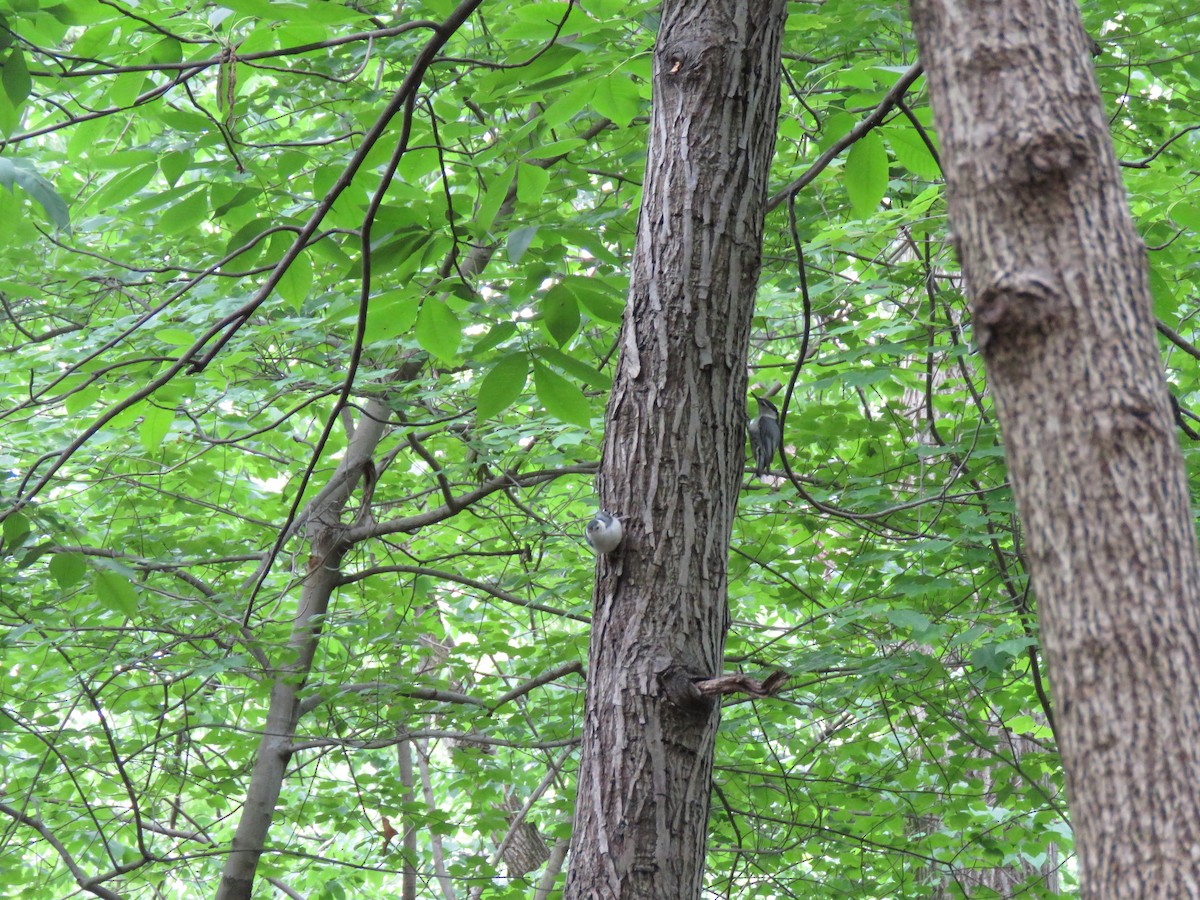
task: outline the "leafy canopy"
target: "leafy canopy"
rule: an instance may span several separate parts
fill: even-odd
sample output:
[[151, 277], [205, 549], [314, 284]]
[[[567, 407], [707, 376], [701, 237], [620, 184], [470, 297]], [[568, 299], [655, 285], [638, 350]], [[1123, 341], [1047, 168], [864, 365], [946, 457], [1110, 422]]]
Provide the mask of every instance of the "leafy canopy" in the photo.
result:
[[[482, 4], [431, 59], [421, 58], [453, 4], [234, 0], [205, 4], [0, 0], [0, 386], [0, 506], [3, 510], [0, 879], [10, 896], [64, 896], [76, 882], [133, 896], [208, 890], [240, 817], [276, 668], [289, 662], [288, 636], [307, 562], [303, 527], [280, 533], [325, 485], [372, 402], [388, 412], [367, 520], [380, 532], [350, 549], [304, 693], [304, 716], [259, 873], [309, 897], [365, 896], [394, 890], [411, 862], [427, 896], [442, 896], [437, 876], [490, 897], [525, 896], [544, 870], [507, 867], [496, 847], [522, 808], [547, 847], [570, 834], [592, 568], [583, 543], [640, 197], [656, 16], [650, 2]], [[902, 5], [794, 3], [786, 31], [783, 105], [750, 365], [760, 391], [792, 384], [784, 448], [804, 494], [781, 478], [746, 482], [734, 536], [727, 668], [793, 675], [779, 699], [728, 704], [719, 736], [709, 852], [710, 887], [721, 897], [957, 896], [1001, 873], [1032, 897], [1072, 883], [1071, 840], [1057, 755], [1039, 690], [1037, 636], [1002, 452], [946, 231], [936, 144]], [[1190, 311], [1200, 217], [1185, 191], [1197, 160], [1195, 39], [1179, 6], [1094, 4], [1085, 11], [1133, 211], [1150, 248], [1156, 312], [1179, 339], [1165, 345], [1169, 375], [1186, 410], [1196, 390]], [[416, 827], [415, 858], [384, 837], [383, 819]], [[417, 759], [413, 783], [401, 777], [397, 752]]]

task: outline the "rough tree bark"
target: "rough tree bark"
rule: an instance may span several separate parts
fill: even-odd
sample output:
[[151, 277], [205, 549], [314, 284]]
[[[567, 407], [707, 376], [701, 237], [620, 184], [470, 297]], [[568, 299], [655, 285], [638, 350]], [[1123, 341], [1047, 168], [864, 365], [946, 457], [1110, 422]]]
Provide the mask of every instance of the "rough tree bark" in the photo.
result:
[[567, 898], [698, 898], [701, 892], [717, 705], [698, 697], [690, 678], [720, 674], [727, 623], [726, 584], [730, 533], [743, 472], [747, 351], [760, 259], [767, 186], [779, 108], [780, 41], [786, 13], [785, 0], [749, 4], [738, 0], [665, 0], [654, 61], [654, 97], [644, 195], [614, 390], [609, 402], [600, 481], [600, 505], [623, 517], [626, 540], [613, 556], [599, 560], [595, 591], [582, 754]]
[[912, 0], [913, 18], [944, 152], [950, 216], [972, 305], [975, 330], [999, 413], [1014, 492], [1026, 528], [1030, 566], [1050, 670], [1085, 897], [1200, 896], [1200, 580], [1186, 479], [1155, 339], [1144, 246], [1133, 228], [1089, 57], [1090, 43], [1073, 0]]

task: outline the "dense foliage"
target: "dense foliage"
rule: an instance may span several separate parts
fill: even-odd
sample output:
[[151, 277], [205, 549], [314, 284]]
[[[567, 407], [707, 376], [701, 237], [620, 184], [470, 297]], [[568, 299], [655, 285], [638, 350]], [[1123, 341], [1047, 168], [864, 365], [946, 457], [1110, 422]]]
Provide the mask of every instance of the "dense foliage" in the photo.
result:
[[[482, 4], [452, 35], [438, 25], [456, 13], [450, 2], [0, 0], [0, 386], [0, 649], [0, 894], [57, 897], [83, 887], [134, 897], [210, 893], [242, 810], [275, 667], [284, 664], [309, 550], [299, 509], [322, 491], [369, 403], [390, 411], [373, 490], [360, 489], [347, 521], [380, 526], [348, 554], [304, 694], [304, 716], [259, 873], [282, 890], [309, 897], [382, 896], [415, 869], [421, 896], [528, 897], [570, 831], [593, 561], [583, 542], [639, 200], [655, 25], [654, 4], [607, 1]], [[718, 742], [709, 859], [713, 897], [902, 897], [1071, 890], [1071, 836], [1036, 625], [1002, 453], [947, 233], [936, 144], [902, 4], [793, 3], [785, 43], [785, 84], [750, 381], [785, 405], [788, 477], [746, 478], [731, 563], [729, 670], [793, 676], [779, 698], [728, 702]], [[1186, 413], [1196, 382], [1191, 313], [1200, 213], [1186, 192], [1196, 168], [1197, 46], [1185, 5], [1088, 3], [1084, 10], [1134, 214], [1149, 247], [1169, 376]], [[530, 846], [531, 872], [505, 853]]]

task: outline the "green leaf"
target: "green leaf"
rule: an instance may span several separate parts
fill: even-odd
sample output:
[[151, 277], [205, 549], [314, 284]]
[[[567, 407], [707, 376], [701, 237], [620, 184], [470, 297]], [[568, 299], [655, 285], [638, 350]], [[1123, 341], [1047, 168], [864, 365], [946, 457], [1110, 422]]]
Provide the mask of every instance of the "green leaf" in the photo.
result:
[[536, 392], [544, 407], [550, 414], [563, 421], [587, 427], [591, 421], [591, 408], [587, 399], [577, 387], [536, 360], [533, 365]]
[[476, 411], [477, 420], [487, 419], [498, 414], [515, 402], [525, 388], [529, 370], [529, 358], [524, 352], [516, 352], [501, 358], [491, 369], [483, 379], [480, 385]]
[[971, 662], [974, 667], [982, 669], [996, 675], [1002, 675], [1013, 658], [1011, 654], [1000, 652], [995, 644], [989, 644], [974, 649], [970, 656]]
[[1200, 234], [1200, 209], [1191, 198], [1190, 198], [1172, 205], [1169, 215], [1174, 221], [1193, 232]]
[[173, 151], [163, 154], [158, 161], [159, 169], [167, 183], [171, 186], [175, 186], [184, 172], [189, 168], [193, 160], [193, 153], [184, 151]]
[[231, 260], [231, 265], [240, 268], [250, 267], [255, 263], [265, 248], [265, 240], [259, 240], [251, 246], [251, 241], [265, 232], [275, 227], [277, 223], [269, 219], [255, 218], [244, 225], [230, 237], [223, 250], [223, 255], [227, 255], [243, 247], [250, 247]]
[[547, 346], [539, 346], [537, 350], [537, 357], [582, 383], [607, 390], [611, 388], [612, 382], [611, 377], [605, 373], [596, 369], [584, 361], [555, 348]]
[[92, 213], [106, 213], [148, 185], [158, 172], [158, 167], [154, 164], [146, 164], [112, 178], [86, 201], [86, 208]]
[[145, 72], [126, 72], [115, 77], [109, 86], [108, 99], [109, 104], [122, 108], [131, 106], [146, 85], [147, 78]]
[[95, 385], [74, 391], [64, 400], [64, 407], [69, 415], [75, 415], [99, 400], [102, 395], [101, 389]]
[[627, 127], [642, 110], [643, 100], [637, 87], [627, 75], [619, 72], [612, 74], [596, 83], [591, 102], [593, 107], [602, 115], [623, 127]]
[[561, 282], [551, 287], [543, 297], [539, 305], [546, 327], [550, 334], [561, 346], [571, 339], [580, 327], [580, 314], [575, 295], [568, 284]]
[[97, 597], [106, 608], [121, 613], [130, 618], [134, 617], [138, 611], [137, 592], [130, 580], [121, 573], [106, 569], [99, 569], [93, 573], [92, 583]]
[[427, 297], [417, 318], [416, 329], [416, 337], [419, 345], [430, 354], [447, 363], [454, 361], [461, 338], [461, 325], [457, 317], [443, 301]]
[[163, 328], [154, 332], [155, 338], [159, 341], [170, 346], [184, 347], [189, 346], [196, 340], [196, 336], [192, 332], [177, 328]]
[[143, 447], [148, 453], [152, 453], [159, 448], [170, 430], [175, 418], [174, 410], [153, 406], [146, 406], [143, 415], [143, 419], [139, 429], [139, 438]]
[[897, 163], [920, 178], [930, 181], [937, 181], [943, 177], [940, 167], [917, 131], [905, 120], [907, 127], [889, 127], [886, 132], [887, 142], [896, 158]]
[[285, 271], [280, 279], [277, 289], [282, 298], [289, 304], [293, 311], [299, 311], [308, 295], [313, 283], [313, 273], [312, 264], [306, 252], [301, 252], [292, 262]]
[[885, 615], [891, 623], [908, 628], [914, 631], [925, 631], [930, 627], [931, 623], [927, 615], [914, 610], [908, 609], [896, 609], [886, 611]]
[[32, 83], [23, 53], [20, 47], [14, 46], [8, 55], [0, 65], [0, 81], [3, 85], [5, 94], [14, 109], [19, 109], [31, 92]]
[[473, 225], [476, 234], [483, 235], [490, 231], [496, 216], [513, 182], [513, 176], [514, 172], [512, 168], [506, 168], [491, 179], [474, 217]]
[[13, 106], [4, 91], [0, 90], [0, 136], [8, 136], [14, 134], [18, 131], [21, 121], [21, 108]]
[[520, 202], [527, 204], [536, 204], [541, 202], [550, 182], [550, 174], [545, 168], [522, 162], [518, 167], [517, 195]]
[[1172, 283], [1160, 268], [1158, 258], [1152, 257], [1150, 262], [1148, 277], [1153, 303], [1154, 314], [1158, 317], [1169, 321], [1177, 315], [1180, 303]]
[[579, 302], [594, 318], [607, 322], [620, 323], [622, 319], [625, 305], [625, 293], [602, 279], [577, 276], [570, 276], [563, 279], [562, 283], [569, 288]]
[[585, 90], [574, 90], [572, 91], [562, 91], [560, 95], [542, 111], [541, 120], [545, 127], [553, 129], [564, 125], [578, 114], [588, 103], [591, 98], [589, 92]]
[[548, 143], [526, 154], [528, 158], [548, 160], [563, 156], [586, 145], [583, 140], [571, 138]]
[[[383, 293], [370, 299], [368, 305], [366, 331], [363, 343], [369, 344], [386, 339], [393, 338], [410, 330], [417, 319], [420, 303], [418, 297], [405, 289], [400, 289]], [[349, 320], [354, 321], [357, 317], [357, 303]]]
[[212, 217], [217, 218], [226, 217], [232, 212], [251, 203], [262, 192], [254, 187], [218, 183], [210, 186], [210, 198], [212, 205]]
[[858, 121], [856, 117], [844, 112], [839, 111], [829, 115], [824, 122], [819, 137], [818, 146], [822, 152], [828, 149], [841, 138], [848, 134]]
[[876, 210], [887, 189], [888, 183], [888, 159], [882, 140], [876, 132], [872, 131], [859, 138], [850, 149], [844, 169], [844, 182], [854, 211], [864, 219]]
[[83, 555], [76, 553], [65, 552], [54, 554], [49, 563], [48, 568], [51, 575], [62, 589], [69, 589], [82, 581], [87, 572], [87, 565]]
[[12, 191], [14, 183], [20, 186], [31, 198], [40, 203], [50, 219], [58, 228], [66, 230], [70, 225], [68, 208], [51, 183], [35, 171], [31, 163], [22, 159], [0, 157], [0, 184]]
[[19, 512], [11, 513], [4, 521], [3, 526], [4, 548], [7, 553], [13, 552], [23, 544], [30, 534], [31, 526], [29, 519], [23, 514]]
[[510, 263], [518, 263], [531, 244], [538, 231], [538, 226], [527, 226], [510, 233], [507, 243], [507, 255]]
[[168, 235], [175, 235], [190, 231], [200, 223], [208, 219], [210, 214], [208, 197], [204, 191], [195, 191], [190, 195], [171, 205], [170, 214], [164, 217], [161, 232]]
[[516, 334], [518, 329], [514, 323], [507, 321], [492, 324], [482, 338], [479, 339], [471, 349], [471, 356], [479, 356], [495, 348]]

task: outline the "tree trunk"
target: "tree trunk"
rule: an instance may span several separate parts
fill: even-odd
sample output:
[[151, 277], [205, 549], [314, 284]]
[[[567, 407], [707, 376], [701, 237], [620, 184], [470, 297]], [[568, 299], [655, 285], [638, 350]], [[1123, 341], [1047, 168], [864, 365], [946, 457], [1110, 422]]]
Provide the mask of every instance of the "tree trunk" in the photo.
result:
[[749, 4], [736, 0], [716, 0], [703, 4], [666, 0], [654, 65], [654, 97], [644, 195], [615, 385], [610, 399], [599, 486], [601, 505], [623, 519], [625, 543], [598, 563], [588, 674], [585, 724], [567, 898], [656, 898], [686, 900], [700, 896], [718, 706], [701, 699], [689, 679], [720, 673], [727, 622], [726, 586], [729, 539], [744, 467], [746, 360], [760, 258], [767, 185], [779, 109], [780, 40], [786, 13], [786, 0]]
[[1085, 897], [1200, 896], [1200, 578], [1185, 475], [1156, 344], [1143, 245], [1132, 226], [1078, 10], [1070, 0], [1011, 0], [1005, 3], [912, 0], [913, 17], [944, 152], [949, 210], [971, 299], [978, 346], [983, 354], [1004, 435], [1011, 480], [1028, 536], [1029, 561], [1057, 708], [1058, 735], [1070, 794]]
[[254, 878], [281, 790], [300, 714], [300, 697], [314, 659], [330, 597], [340, 577], [340, 561], [348, 548], [340, 515], [381, 438], [388, 410], [377, 402], [369, 410], [373, 414], [361, 416], [344, 457], [326, 489], [307, 506], [304, 514], [310, 545], [308, 568], [288, 645], [283, 651], [286, 661], [274, 671], [267, 718], [251, 774], [246, 800], [216, 894], [217, 900], [247, 900], [251, 895]]

